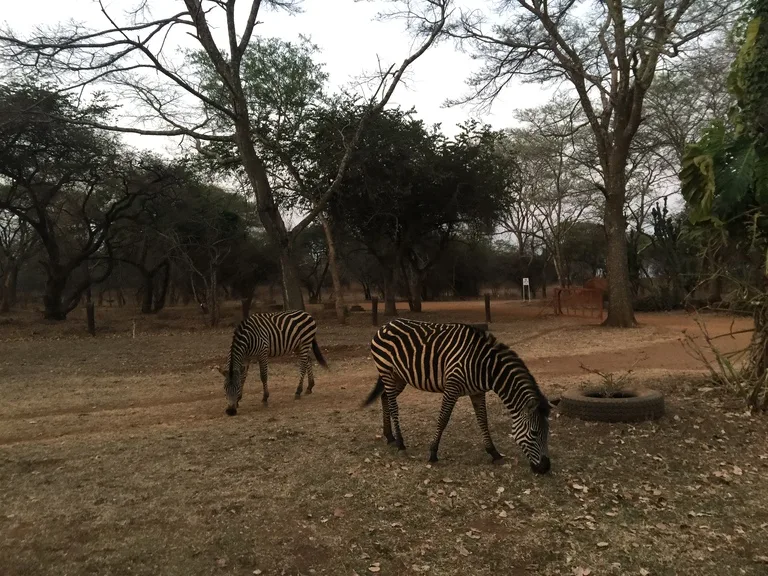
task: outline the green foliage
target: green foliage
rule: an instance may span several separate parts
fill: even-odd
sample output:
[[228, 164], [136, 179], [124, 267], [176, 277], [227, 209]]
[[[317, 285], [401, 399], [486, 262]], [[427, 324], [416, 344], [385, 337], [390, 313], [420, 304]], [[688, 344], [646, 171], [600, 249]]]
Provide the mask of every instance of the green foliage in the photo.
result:
[[[318, 47], [302, 36], [297, 43], [274, 38], [256, 37], [249, 45], [243, 58], [241, 77], [256, 149], [274, 177], [277, 191], [284, 203], [290, 201], [285, 196], [289, 190], [295, 192], [294, 170], [300, 171], [307, 152], [307, 142], [311, 135], [314, 116], [318, 108], [327, 106], [324, 87], [328, 77], [322, 65], [316, 62]], [[200, 77], [204, 93], [214, 101], [226, 103], [229, 93], [222, 84], [208, 56], [202, 51], [188, 53], [189, 59]], [[217, 143], [207, 145], [206, 150], [219, 158], [232, 158], [223, 165], [228, 170], [241, 170], [241, 161], [233, 146]], [[206, 111], [222, 131], [230, 131], [231, 119], [211, 106]]]
[[755, 15], [747, 27], [742, 48], [733, 65], [728, 84], [738, 101], [728, 122], [722, 120], [713, 124], [699, 141], [689, 146], [683, 159], [681, 174], [682, 192], [689, 206], [690, 217], [692, 224], [707, 224], [721, 230], [736, 241], [748, 238], [751, 244], [762, 243], [768, 236], [768, 143], [766, 137], [766, 116], [768, 108], [768, 15], [766, 0], [754, 1]]

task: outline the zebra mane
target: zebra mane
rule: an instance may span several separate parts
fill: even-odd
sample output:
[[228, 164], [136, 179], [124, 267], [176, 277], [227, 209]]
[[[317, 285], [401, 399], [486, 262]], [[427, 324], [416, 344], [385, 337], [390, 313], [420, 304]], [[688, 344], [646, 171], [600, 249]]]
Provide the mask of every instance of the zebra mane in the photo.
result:
[[529, 383], [530, 383], [529, 389], [534, 393], [539, 403], [539, 411], [544, 415], [548, 417], [550, 415], [551, 407], [549, 401], [541, 390], [532, 374], [517, 353], [506, 344], [498, 340], [493, 334], [488, 331], [484, 331], [474, 326], [467, 325], [474, 333], [479, 334], [490, 347], [492, 352], [505, 359], [511, 360], [521, 365], [526, 371], [530, 377]]

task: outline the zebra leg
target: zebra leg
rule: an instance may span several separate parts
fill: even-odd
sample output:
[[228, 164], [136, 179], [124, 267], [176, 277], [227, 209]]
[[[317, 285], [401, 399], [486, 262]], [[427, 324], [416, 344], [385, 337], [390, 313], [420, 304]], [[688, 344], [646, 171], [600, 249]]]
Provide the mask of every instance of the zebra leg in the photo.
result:
[[406, 450], [399, 422], [399, 414], [397, 401], [397, 397], [402, 390], [402, 387], [399, 389], [387, 386], [384, 393], [387, 397], [388, 406], [390, 415], [394, 429], [394, 437], [398, 450]]
[[437, 429], [430, 447], [430, 451], [429, 462], [438, 462], [437, 453], [441, 437], [444, 430], [447, 425], [459, 395], [455, 389], [446, 387], [443, 396], [441, 409], [438, 421]]
[[381, 395], [382, 412], [383, 420], [383, 434], [388, 444], [392, 444], [395, 442], [395, 438], [392, 432], [391, 420], [388, 402], [386, 392]]
[[266, 404], [268, 400], [269, 396], [268, 381], [268, 365], [266, 356], [261, 356], [259, 360], [260, 375], [263, 386], [263, 397], [262, 402]]
[[311, 394], [315, 383], [314, 378], [312, 364], [312, 360], [308, 352], [307, 369], [307, 373], [308, 385], [306, 390], [305, 395]]
[[486, 396], [483, 391], [482, 393], [470, 395], [470, 399], [472, 403], [478, 424], [480, 428], [486, 452], [492, 457], [493, 463], [503, 458], [503, 457], [496, 449], [490, 435], [487, 418]]
[[303, 383], [305, 375], [309, 361], [308, 349], [306, 349], [301, 352], [300, 359], [300, 377], [298, 386], [295, 393], [295, 399], [299, 399], [303, 391]]

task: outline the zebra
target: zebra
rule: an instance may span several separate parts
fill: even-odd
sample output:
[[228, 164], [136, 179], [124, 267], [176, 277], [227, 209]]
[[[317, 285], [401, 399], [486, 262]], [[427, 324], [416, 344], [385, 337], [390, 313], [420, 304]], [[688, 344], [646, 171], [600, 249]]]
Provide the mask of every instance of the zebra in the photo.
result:
[[232, 342], [224, 368], [217, 368], [225, 378], [224, 388], [228, 404], [225, 413], [231, 416], [236, 415], [238, 404], [241, 399], [250, 359], [254, 358], [258, 361], [263, 389], [263, 403], [267, 402], [269, 395], [267, 380], [268, 374], [268, 357], [275, 357], [298, 351], [300, 358], [300, 379], [295, 394], [296, 400], [302, 395], [305, 372], [308, 378], [308, 385], [305, 394], [311, 394], [314, 386], [314, 377], [312, 369], [312, 362], [309, 355], [311, 349], [319, 364], [328, 370], [327, 364], [317, 343], [316, 336], [317, 325], [314, 319], [308, 312], [298, 310], [249, 315], [235, 329]]
[[466, 324], [452, 323], [433, 323], [400, 318], [391, 321], [380, 328], [371, 341], [371, 352], [379, 374], [376, 384], [362, 406], [369, 405], [381, 396], [383, 419], [383, 433], [388, 443], [396, 443], [400, 451], [405, 449], [399, 418], [397, 397], [408, 384], [420, 390], [443, 393], [442, 405], [435, 433], [431, 443], [429, 461], [436, 462], [439, 443], [458, 397], [469, 395], [484, 442], [485, 449], [494, 462], [502, 458], [492, 441], [488, 427], [485, 393], [492, 390], [498, 395], [511, 414], [514, 439], [527, 457], [534, 472], [543, 475], [550, 470], [548, 439], [550, 404], [524, 363], [515, 352], [488, 333]]

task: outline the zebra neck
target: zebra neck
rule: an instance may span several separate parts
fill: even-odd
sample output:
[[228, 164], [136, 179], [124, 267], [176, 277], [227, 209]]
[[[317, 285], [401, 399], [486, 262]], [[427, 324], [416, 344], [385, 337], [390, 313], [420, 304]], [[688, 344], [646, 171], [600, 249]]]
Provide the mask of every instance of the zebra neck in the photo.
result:
[[239, 373], [242, 371], [243, 363], [243, 359], [242, 355], [238, 354], [231, 354], [229, 360], [227, 367], [228, 372], [233, 373]]
[[493, 383], [493, 389], [505, 404], [518, 401], [523, 396], [527, 398], [530, 395], [535, 395], [534, 388], [526, 377], [528, 371], [523, 369], [507, 359], [497, 358], [495, 362], [490, 362], [489, 369], [489, 381]]

